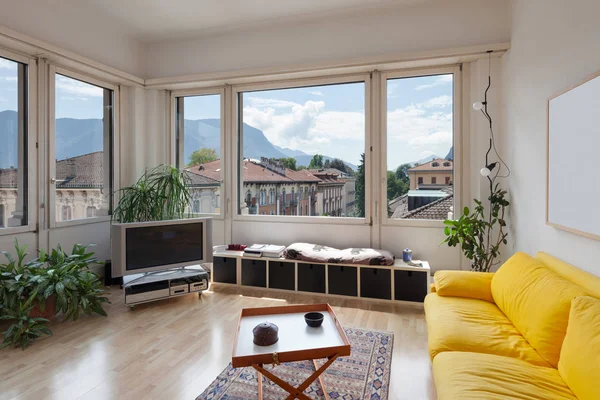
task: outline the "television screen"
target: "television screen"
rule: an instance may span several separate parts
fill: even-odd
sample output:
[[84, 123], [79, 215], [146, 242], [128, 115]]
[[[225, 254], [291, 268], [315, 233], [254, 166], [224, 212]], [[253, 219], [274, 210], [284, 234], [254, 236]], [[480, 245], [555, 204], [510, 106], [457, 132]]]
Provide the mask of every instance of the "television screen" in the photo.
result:
[[134, 270], [203, 260], [203, 248], [204, 244], [203, 231], [203, 223], [194, 223], [128, 228], [126, 232], [126, 271]]

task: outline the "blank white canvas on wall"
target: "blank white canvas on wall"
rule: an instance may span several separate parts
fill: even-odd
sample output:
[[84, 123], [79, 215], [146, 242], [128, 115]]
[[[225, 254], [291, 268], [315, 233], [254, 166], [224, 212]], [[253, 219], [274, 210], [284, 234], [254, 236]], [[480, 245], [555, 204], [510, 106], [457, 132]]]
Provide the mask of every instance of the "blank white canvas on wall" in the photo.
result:
[[595, 77], [549, 100], [548, 105], [548, 158], [547, 223], [555, 227], [600, 240], [600, 75]]

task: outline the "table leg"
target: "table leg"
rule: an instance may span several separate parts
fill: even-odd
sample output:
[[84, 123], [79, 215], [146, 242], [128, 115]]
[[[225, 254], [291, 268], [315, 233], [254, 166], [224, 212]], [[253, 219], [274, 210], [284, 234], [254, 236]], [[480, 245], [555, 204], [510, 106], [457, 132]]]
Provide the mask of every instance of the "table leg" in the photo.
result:
[[261, 372], [259, 371], [257, 371], [258, 385], [258, 400], [263, 400], [263, 385], [262, 380], [263, 382], [263, 376]]
[[322, 366], [318, 368], [314, 360], [313, 361], [316, 371], [300, 385], [297, 388], [286, 382], [281, 379], [268, 370], [264, 369], [263, 365], [259, 364], [253, 364], [252, 366], [257, 370], [259, 379], [258, 392], [259, 400], [262, 400], [262, 375], [264, 375], [276, 384], [289, 393], [289, 395], [285, 400], [291, 400], [295, 399], [304, 400], [311, 400], [308, 396], [303, 393], [316, 379], [319, 379], [322, 388], [326, 399], [329, 400], [329, 397], [321, 375], [337, 358], [339, 355], [335, 355], [327, 360]]
[[[328, 394], [328, 392], [325, 385], [324, 380], [322, 375], [319, 375], [318, 378], [319, 382], [321, 386], [326, 400], [330, 400], [330, 398]], [[316, 360], [313, 359], [313, 365], [314, 365], [316, 370], [318, 370], [318, 364], [317, 366]]]

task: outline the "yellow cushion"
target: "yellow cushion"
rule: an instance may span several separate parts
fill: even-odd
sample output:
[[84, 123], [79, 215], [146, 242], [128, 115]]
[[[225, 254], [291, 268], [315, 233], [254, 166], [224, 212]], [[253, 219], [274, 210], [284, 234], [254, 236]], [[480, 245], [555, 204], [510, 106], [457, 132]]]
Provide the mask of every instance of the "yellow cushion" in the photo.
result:
[[584, 295], [581, 289], [548, 269], [541, 263], [525, 253], [515, 253], [494, 275], [491, 286], [493, 297], [497, 305], [538, 353], [555, 368], [558, 364], [559, 356], [566, 331], [571, 301], [575, 297]]
[[578, 297], [572, 301], [568, 325], [559, 360], [558, 369], [562, 377], [580, 400], [600, 399], [600, 300], [590, 297]]
[[[561, 260], [543, 252], [538, 252], [535, 258], [543, 263], [546, 267], [584, 290], [586, 294], [600, 299], [600, 278], [582, 270]], [[597, 262], [591, 258], [588, 262], [592, 263]]]
[[459, 351], [476, 352], [501, 355], [521, 359], [536, 365], [550, 366], [547, 362], [532, 348], [503, 313], [499, 310], [497, 306], [487, 301], [454, 297], [442, 297], [436, 293], [428, 294], [425, 300], [425, 308], [428, 333], [428, 343], [430, 356], [433, 360], [439, 353], [451, 351]]
[[507, 357], [486, 354], [462, 352], [447, 352], [438, 355], [433, 362], [433, 372], [437, 390], [438, 400], [513, 400], [517, 399], [530, 400], [538, 399], [551, 400], [576, 400], [575, 396], [563, 380], [555, 368], [536, 366], [523, 361]]
[[471, 298], [494, 302], [491, 291], [491, 283], [494, 273], [462, 271], [437, 271], [434, 276], [434, 280], [436, 288], [436, 292], [441, 296], [449, 296]]

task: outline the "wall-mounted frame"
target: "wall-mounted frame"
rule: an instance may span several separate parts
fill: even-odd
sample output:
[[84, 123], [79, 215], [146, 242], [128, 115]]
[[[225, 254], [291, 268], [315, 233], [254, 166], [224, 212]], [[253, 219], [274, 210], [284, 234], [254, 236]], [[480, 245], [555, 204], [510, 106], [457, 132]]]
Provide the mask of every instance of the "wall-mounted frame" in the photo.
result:
[[587, 237], [600, 240], [600, 214], [597, 210], [600, 187], [598, 152], [600, 145], [600, 127], [597, 116], [600, 105], [600, 72], [550, 98], [547, 104], [547, 146], [546, 223], [550, 226]]

